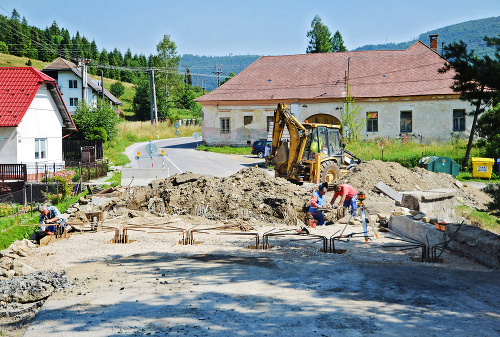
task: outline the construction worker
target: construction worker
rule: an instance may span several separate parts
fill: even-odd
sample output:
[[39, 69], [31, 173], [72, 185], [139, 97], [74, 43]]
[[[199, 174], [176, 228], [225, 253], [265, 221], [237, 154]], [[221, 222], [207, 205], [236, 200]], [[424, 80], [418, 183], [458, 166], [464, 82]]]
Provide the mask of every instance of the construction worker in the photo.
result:
[[270, 144], [266, 144], [266, 146], [264, 150], [265, 166], [267, 169], [269, 162], [269, 157], [271, 149], [271, 148]]
[[350, 213], [351, 213], [353, 218], [356, 217], [357, 201], [357, 191], [351, 186], [347, 184], [336, 184], [333, 186], [334, 194], [331, 201], [331, 205], [334, 206], [336, 198], [340, 196], [341, 198], [338, 204], [338, 207], [342, 206], [351, 209]]
[[325, 204], [325, 200], [324, 197], [327, 191], [328, 187], [327, 181], [318, 186], [318, 190], [314, 192], [311, 198], [310, 203], [309, 213], [313, 218], [313, 219], [317, 221], [317, 225], [320, 226], [324, 225], [325, 221], [324, 216], [322, 212], [319, 208], [324, 208]]
[[36, 240], [37, 244], [39, 244], [41, 239], [47, 235], [54, 235], [56, 232], [57, 226], [66, 226], [66, 219], [63, 218], [60, 212], [57, 207], [53, 206], [48, 206], [44, 204], [40, 204], [38, 208], [40, 213], [39, 220], [40, 230], [34, 233], [33, 238], [30, 235], [30, 239]]

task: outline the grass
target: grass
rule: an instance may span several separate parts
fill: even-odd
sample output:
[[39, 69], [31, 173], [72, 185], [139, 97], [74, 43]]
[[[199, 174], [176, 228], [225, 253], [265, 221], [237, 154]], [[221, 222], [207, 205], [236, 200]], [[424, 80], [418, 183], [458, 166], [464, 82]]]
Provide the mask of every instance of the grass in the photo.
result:
[[250, 147], [241, 147], [221, 146], [217, 147], [213, 146], [200, 145], [197, 149], [197, 150], [217, 153], [228, 154], [247, 155], [251, 155], [252, 148]]
[[[375, 159], [379, 160], [397, 162], [403, 166], [409, 168], [417, 166], [419, 161], [422, 157], [435, 156], [440, 156], [449, 157], [461, 166], [468, 142], [464, 140], [445, 143], [439, 143], [421, 144], [415, 141], [408, 141], [404, 142], [398, 139], [384, 140], [380, 139], [378, 140], [355, 142], [346, 145], [346, 149], [353, 153], [360, 158], [367, 161]], [[473, 147], [471, 153], [470, 157], [482, 157], [484, 154], [481, 148]]]
[[[39, 213], [33, 209], [33, 215], [30, 213], [26, 213], [22, 215], [18, 216], [0, 217], [0, 250], [9, 247], [11, 243], [17, 240], [22, 240], [23, 238], [27, 238], [38, 229], [38, 225]], [[62, 214], [81, 196], [85, 195], [88, 192], [83, 192], [82, 194], [76, 195], [71, 198], [68, 198], [58, 204], [57, 207]]]
[[[126, 148], [131, 145], [138, 142], [147, 142], [150, 136], [154, 140], [160, 139], [175, 138], [176, 129], [167, 122], [160, 122], [158, 127], [154, 126], [149, 122], [139, 122], [123, 122], [118, 125], [118, 135], [112, 140], [105, 143], [104, 150], [104, 155], [111, 163], [111, 165], [122, 166], [130, 162], [127, 156], [123, 154]], [[182, 137], [190, 137], [195, 132], [201, 133], [201, 125], [196, 125], [194, 126], [187, 126], [178, 128]]]
[[461, 216], [465, 217], [471, 221], [473, 225], [478, 227], [495, 233], [500, 235], [500, 219], [484, 211], [481, 211], [464, 206], [457, 206], [456, 209], [457, 214]]
[[[134, 117], [134, 112], [132, 108], [132, 104], [133, 98], [135, 94], [135, 88], [133, 84], [125, 82], [122, 82], [123, 86], [124, 86], [125, 90], [124, 94], [118, 98], [124, 105], [118, 108], [118, 109], [126, 119], [130, 119]], [[103, 80], [104, 84], [104, 88], [109, 91], [112, 84], [120, 81], [104, 77]], [[88, 74], [95, 80], [100, 81], [101, 79], [99, 75]]]

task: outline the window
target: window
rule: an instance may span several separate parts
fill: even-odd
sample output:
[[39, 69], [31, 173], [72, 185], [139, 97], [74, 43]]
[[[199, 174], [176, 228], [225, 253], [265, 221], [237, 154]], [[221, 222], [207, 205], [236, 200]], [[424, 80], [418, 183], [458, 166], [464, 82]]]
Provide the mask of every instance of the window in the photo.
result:
[[274, 121], [274, 116], [267, 116], [267, 132], [269, 133], [272, 128]]
[[253, 116], [244, 116], [244, 125], [246, 125], [251, 124], [253, 120]]
[[46, 139], [35, 139], [35, 159], [44, 159], [47, 157], [46, 152]]
[[400, 114], [400, 132], [412, 132], [412, 111], [401, 111]]
[[453, 112], [453, 131], [465, 131], [465, 110], [463, 109], [454, 109]]
[[378, 112], [367, 112], [367, 132], [378, 132]]
[[70, 98], [70, 106], [77, 106], [78, 104], [78, 98]]
[[78, 88], [77, 84], [77, 80], [69, 80], [69, 88], [76, 88], [74, 89]]
[[220, 118], [220, 132], [223, 133], [229, 133], [230, 131], [230, 118], [228, 117], [224, 117]]

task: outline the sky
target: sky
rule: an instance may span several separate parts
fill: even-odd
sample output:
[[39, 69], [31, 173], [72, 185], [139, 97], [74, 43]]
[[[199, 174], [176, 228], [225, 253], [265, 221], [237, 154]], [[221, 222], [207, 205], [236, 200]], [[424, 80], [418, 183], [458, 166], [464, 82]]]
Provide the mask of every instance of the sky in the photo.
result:
[[79, 32], [90, 40], [94, 39], [99, 49], [112, 50], [116, 48], [124, 54], [130, 47], [132, 54], [156, 55], [156, 46], [166, 34], [176, 43], [178, 55], [188, 54], [212, 56], [241, 55], [281, 55], [304, 54], [308, 44], [307, 32], [315, 15], [319, 15], [332, 34], [339, 29], [348, 51], [367, 44], [397, 43], [412, 40], [422, 33], [449, 25], [476, 19], [500, 16], [500, 0], [326, 0], [322, 1], [310, 0], [217, 0], [88, 0], [84, 1], [64, 0], [0, 0], [0, 14], [10, 17], [13, 8], [33, 26], [44, 28], [56, 21], [59, 27], [68, 29], [71, 36]]

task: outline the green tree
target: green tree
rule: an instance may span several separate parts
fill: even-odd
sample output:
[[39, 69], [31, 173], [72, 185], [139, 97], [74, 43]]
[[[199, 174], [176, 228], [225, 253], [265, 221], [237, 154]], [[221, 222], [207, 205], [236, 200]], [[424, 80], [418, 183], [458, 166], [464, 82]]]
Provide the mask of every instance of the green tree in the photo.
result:
[[477, 124], [477, 128], [476, 132], [479, 137], [483, 137], [479, 141], [478, 145], [485, 149], [488, 156], [495, 158], [500, 158], [500, 128], [498, 127], [500, 124], [500, 104], [497, 104], [496, 106], [482, 114], [479, 118]]
[[135, 94], [132, 103], [132, 107], [135, 113], [135, 116], [137, 120], [145, 121], [150, 119], [150, 101], [151, 103], [150, 94], [150, 83], [149, 79], [143, 78], [138, 80], [135, 86]]
[[361, 135], [361, 131], [366, 122], [364, 117], [360, 118], [358, 116], [361, 110], [360, 104], [356, 104], [355, 99], [348, 93], [344, 107], [344, 108], [341, 112], [343, 131], [343, 137], [349, 141], [354, 141], [360, 139]]
[[124, 94], [125, 90], [125, 89], [124, 85], [120, 82], [116, 82], [111, 85], [110, 90], [111, 94], [118, 98]]
[[0, 53], [8, 54], [8, 48], [6, 44], [2, 41], [0, 41]]
[[488, 57], [479, 58], [474, 54], [474, 50], [468, 51], [467, 46], [463, 41], [450, 43], [444, 47], [444, 57], [448, 60], [445, 64], [438, 72], [444, 73], [453, 69], [455, 72], [453, 85], [451, 86], [452, 90], [460, 94], [460, 99], [470, 102], [474, 107], [473, 116], [473, 121], [466, 152], [462, 166], [467, 167], [474, 138], [478, 117], [485, 109], [492, 99], [498, 95], [499, 87], [494, 88], [495, 83], [498, 83], [500, 58], [498, 52], [500, 45], [496, 40], [487, 40], [488, 43], [495, 44], [497, 48], [496, 61]]
[[225, 83], [235, 76], [235, 74], [232, 70], [229, 74], [229, 76], [225, 78], [220, 81], [220, 85], [224, 84]]
[[150, 57], [150, 66], [160, 68], [158, 75], [155, 79], [156, 99], [157, 103], [158, 117], [164, 119], [168, 118], [168, 104], [167, 99], [169, 96], [169, 92], [185, 84], [182, 83], [182, 76], [179, 72], [180, 57], [177, 53], [177, 48], [175, 42], [171, 40], [169, 35], [164, 35], [163, 39], [157, 44], [157, 55]]
[[338, 30], [337, 30], [334, 35], [331, 41], [331, 51], [334, 52], [346, 52], [347, 50], [348, 49], [344, 46], [344, 42], [342, 36]]
[[117, 131], [116, 126], [120, 120], [117, 114], [116, 114], [108, 103], [100, 99], [99, 98], [95, 106], [86, 104], [85, 102], [81, 101], [77, 107], [75, 113], [72, 117], [78, 130], [78, 136], [90, 140], [101, 139], [105, 137], [108, 138], [103, 140], [111, 139], [116, 135]]
[[331, 33], [328, 27], [322, 23], [321, 19], [317, 14], [311, 22], [311, 30], [307, 32], [307, 36], [309, 39], [309, 44], [306, 50], [306, 53], [321, 53], [330, 52], [332, 48], [331, 44], [332, 38]]

